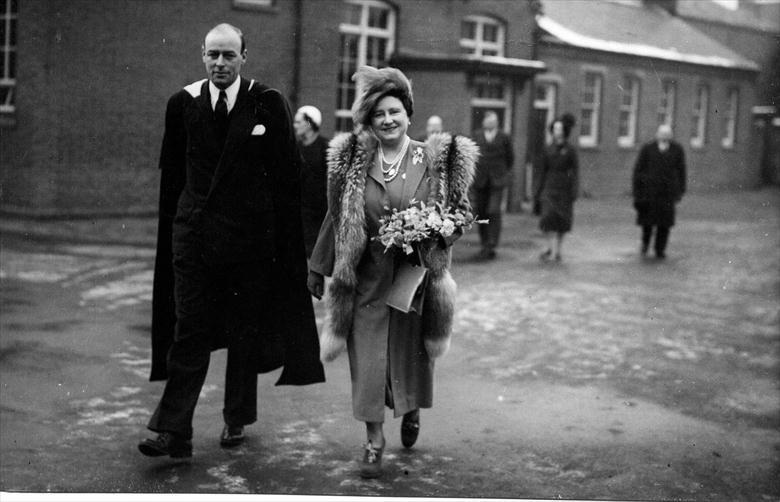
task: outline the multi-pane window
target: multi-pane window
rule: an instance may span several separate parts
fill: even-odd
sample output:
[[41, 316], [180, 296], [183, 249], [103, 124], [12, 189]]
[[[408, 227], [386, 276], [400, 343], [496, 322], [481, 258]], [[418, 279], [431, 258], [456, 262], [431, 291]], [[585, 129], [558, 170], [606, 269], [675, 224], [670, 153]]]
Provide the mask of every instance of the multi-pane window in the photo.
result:
[[500, 124], [502, 125], [505, 132], [509, 131], [510, 121], [510, 90], [507, 81], [504, 79], [493, 77], [480, 76], [475, 78], [473, 85], [473, 92], [471, 100], [472, 114], [472, 124], [473, 130], [481, 127], [482, 118], [487, 111], [493, 111], [498, 115]]
[[395, 13], [389, 5], [378, 0], [344, 0], [344, 21], [339, 25], [340, 41], [336, 113], [336, 131], [348, 131], [352, 129], [351, 114], [351, 107], [356, 95], [356, 87], [351, 78], [359, 66], [368, 65], [379, 67], [386, 66], [386, 62], [393, 50], [395, 33]]
[[4, 0], [2, 4], [2, 12], [0, 12], [0, 41], [2, 45], [0, 52], [0, 114], [12, 114], [15, 110], [15, 95], [17, 59], [17, 22], [18, 0]]
[[705, 85], [699, 85], [694, 96], [692, 113], [691, 132], [691, 136], [690, 143], [692, 147], [699, 148], [703, 147], [705, 143], [708, 108], [709, 92], [709, 88]]
[[738, 104], [739, 92], [737, 88], [730, 88], [728, 92], [725, 110], [724, 111], [724, 134], [722, 140], [722, 146], [725, 148], [733, 148], [736, 140], [736, 125], [738, 109]]
[[621, 94], [619, 109], [618, 140], [618, 145], [624, 147], [634, 146], [636, 140], [636, 129], [638, 109], [640, 84], [638, 78], [631, 76], [624, 76], [620, 90]]
[[492, 18], [484, 16], [468, 16], [461, 22], [461, 32], [460, 45], [463, 53], [478, 56], [504, 56], [504, 40], [505, 36], [504, 27], [500, 22]]
[[582, 146], [594, 146], [598, 144], [598, 138], [600, 115], [601, 95], [602, 91], [603, 77], [599, 72], [585, 72], [581, 92], [580, 129], [579, 144]]
[[674, 112], [676, 96], [676, 85], [674, 81], [670, 80], [666, 80], [662, 82], [662, 88], [657, 113], [657, 125], [667, 125], [673, 128], [674, 124]]

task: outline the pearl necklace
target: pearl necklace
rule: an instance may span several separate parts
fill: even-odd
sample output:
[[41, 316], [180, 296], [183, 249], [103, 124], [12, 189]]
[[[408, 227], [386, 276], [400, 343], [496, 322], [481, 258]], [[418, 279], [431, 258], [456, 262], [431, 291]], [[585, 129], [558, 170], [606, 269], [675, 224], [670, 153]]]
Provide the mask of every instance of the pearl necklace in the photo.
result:
[[[385, 182], [391, 182], [397, 176], [400, 171], [400, 166], [407, 151], [410, 143], [410, 138], [406, 136], [402, 147], [395, 159], [391, 162], [386, 159], [381, 144], [379, 146], [380, 157], [382, 162], [382, 166], [381, 168], [383, 176]], [[388, 164], [388, 168], [384, 169], [384, 164]]]

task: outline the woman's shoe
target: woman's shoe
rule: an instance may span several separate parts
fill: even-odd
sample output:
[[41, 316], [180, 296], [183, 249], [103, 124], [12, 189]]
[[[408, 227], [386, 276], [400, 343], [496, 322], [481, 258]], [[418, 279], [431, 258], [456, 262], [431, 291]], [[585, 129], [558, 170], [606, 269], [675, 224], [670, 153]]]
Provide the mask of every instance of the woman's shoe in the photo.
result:
[[552, 250], [548, 249], [542, 253], [539, 257], [541, 261], [546, 262], [551, 260], [552, 256]]
[[415, 410], [404, 415], [401, 424], [401, 439], [402, 443], [405, 448], [411, 448], [415, 443], [418, 437], [420, 428], [419, 419], [419, 411]]
[[381, 462], [382, 464], [382, 455], [384, 447], [375, 447], [370, 440], [364, 447], [364, 454], [360, 468], [360, 476], [365, 479], [371, 479], [378, 478], [382, 472]]

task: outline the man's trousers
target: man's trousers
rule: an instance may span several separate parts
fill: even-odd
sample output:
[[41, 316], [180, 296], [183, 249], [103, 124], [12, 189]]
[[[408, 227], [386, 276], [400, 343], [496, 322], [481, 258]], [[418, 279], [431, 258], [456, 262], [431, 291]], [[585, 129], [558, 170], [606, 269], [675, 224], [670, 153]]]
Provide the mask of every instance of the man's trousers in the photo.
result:
[[223, 415], [225, 423], [232, 426], [246, 425], [257, 421], [257, 371], [254, 362], [263, 327], [269, 326], [263, 306], [271, 286], [265, 278], [269, 266], [260, 262], [216, 264], [206, 258], [208, 253], [198, 249], [174, 245], [175, 302], [177, 319], [173, 343], [167, 355], [168, 379], [160, 402], [147, 427], [156, 432], [172, 432], [187, 438], [193, 437], [192, 421], [195, 407], [208, 370], [211, 351], [215, 343], [228, 348]]

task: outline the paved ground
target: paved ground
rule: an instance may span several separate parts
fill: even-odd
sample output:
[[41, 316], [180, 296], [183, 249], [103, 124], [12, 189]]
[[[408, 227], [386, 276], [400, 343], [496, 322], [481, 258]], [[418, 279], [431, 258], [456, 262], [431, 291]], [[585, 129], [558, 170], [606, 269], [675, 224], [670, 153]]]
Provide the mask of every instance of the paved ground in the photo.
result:
[[[714, 500], [733, 501], [780, 500], [780, 191], [762, 191], [686, 197], [681, 206], [666, 262], [639, 259], [629, 200], [581, 200], [576, 207], [575, 232], [567, 239], [563, 264], [542, 264], [536, 259], [543, 246], [532, 216], [509, 215], [499, 260], [485, 264], [468, 260], [476, 250], [473, 232], [455, 246], [454, 274], [459, 283], [459, 306], [452, 350], [437, 367], [435, 408], [423, 411], [421, 440], [411, 453], [400, 448], [397, 420], [387, 420], [386, 474], [380, 481], [360, 481], [356, 464], [363, 428], [351, 418], [348, 369], [344, 358], [326, 367], [328, 383], [301, 388], [273, 388], [275, 373], [260, 378], [260, 421], [249, 429], [249, 443], [231, 452], [219, 449], [224, 352], [216, 352], [196, 414], [195, 455], [191, 463], [141, 457], [135, 446], [161, 391], [161, 383], [149, 383], [149, 324], [155, 226], [145, 219], [35, 222], [2, 219], [0, 375], [0, 490], [317, 494], [590, 499]], [[316, 304], [320, 324], [325, 320], [323, 304]]]

